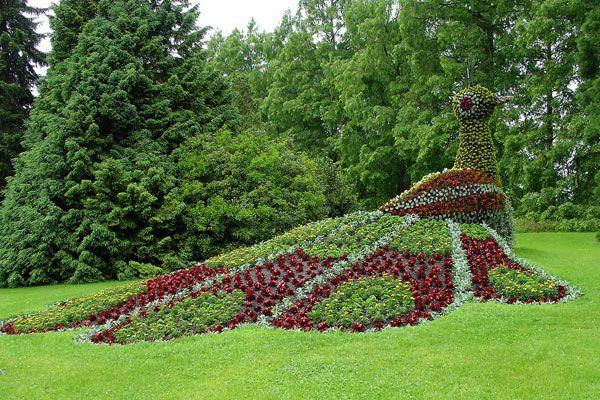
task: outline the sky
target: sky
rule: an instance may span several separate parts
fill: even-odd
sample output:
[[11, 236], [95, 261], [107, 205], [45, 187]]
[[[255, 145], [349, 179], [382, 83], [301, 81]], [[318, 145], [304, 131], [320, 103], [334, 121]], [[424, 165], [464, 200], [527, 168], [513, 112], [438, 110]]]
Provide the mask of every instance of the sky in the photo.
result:
[[[289, 9], [294, 13], [297, 9], [297, 4], [298, 0], [191, 0], [191, 3], [198, 4], [200, 12], [199, 26], [210, 26], [227, 34], [237, 27], [241, 29], [246, 27], [251, 18], [255, 19], [261, 29], [268, 31], [272, 31], [279, 23], [284, 12]], [[48, 7], [52, 4], [58, 2], [58, 0], [28, 0], [28, 5], [39, 7]], [[47, 17], [40, 17], [41, 26], [38, 31], [47, 33], [50, 32]], [[39, 47], [46, 52], [50, 50], [50, 44], [49, 39], [45, 39]]]

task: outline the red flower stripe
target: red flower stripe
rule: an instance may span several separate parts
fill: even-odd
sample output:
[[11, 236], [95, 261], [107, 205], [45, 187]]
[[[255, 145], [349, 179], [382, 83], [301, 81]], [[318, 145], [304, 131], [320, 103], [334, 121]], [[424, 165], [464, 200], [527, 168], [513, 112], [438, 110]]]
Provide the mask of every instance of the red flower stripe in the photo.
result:
[[[311, 321], [308, 315], [315, 304], [331, 295], [341, 283], [368, 277], [379, 277], [385, 274], [410, 283], [415, 301], [416, 308], [405, 316], [399, 316], [388, 321], [393, 326], [415, 324], [422, 318], [432, 319], [431, 312], [438, 312], [451, 303], [453, 298], [452, 269], [452, 258], [439, 255], [428, 257], [424, 254], [412, 255], [391, 250], [386, 247], [366, 257], [364, 261], [357, 263], [342, 274], [332, 279], [327, 283], [317, 287], [306, 298], [293, 304], [288, 311], [274, 321], [274, 325], [285, 329], [322, 330], [330, 328], [325, 322]], [[351, 328], [356, 331], [362, 331], [370, 327], [360, 324], [356, 324]], [[381, 329], [385, 324], [381, 323], [371, 328]]]
[[[485, 300], [494, 299], [500, 299], [502, 296], [495, 291], [494, 287], [490, 284], [488, 276], [488, 271], [493, 268], [503, 265], [509, 268], [517, 270], [527, 270], [516, 262], [511, 260], [493, 238], [481, 239], [470, 238], [462, 233], [461, 240], [466, 253], [472, 274], [473, 287], [474, 295]], [[557, 285], [558, 293], [556, 297], [540, 299], [540, 302], [555, 302], [566, 295], [567, 288], [561, 285]], [[507, 303], [514, 303], [516, 298], [508, 298]], [[534, 302], [530, 298], [529, 303]]]

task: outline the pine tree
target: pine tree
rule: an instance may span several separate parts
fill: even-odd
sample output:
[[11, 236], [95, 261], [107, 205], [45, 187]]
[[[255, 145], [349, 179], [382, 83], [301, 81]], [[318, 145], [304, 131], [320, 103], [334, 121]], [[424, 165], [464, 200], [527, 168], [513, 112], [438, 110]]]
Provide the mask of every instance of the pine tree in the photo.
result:
[[[187, 1], [103, 0], [95, 4], [93, 17], [83, 20], [76, 36], [72, 29], [57, 30], [53, 44], [63, 43], [52, 57], [48, 76], [33, 110], [25, 141], [25, 150], [17, 160], [15, 176], [9, 183], [0, 213], [0, 285], [9, 286], [67, 281], [76, 282], [90, 281], [122, 275], [141, 275], [155, 273], [159, 267], [181, 266], [178, 237], [185, 228], [158, 217], [166, 198], [179, 182], [173, 152], [191, 136], [206, 135], [235, 121], [235, 108], [231, 106], [229, 91], [219, 75], [208, 67], [201, 44], [204, 31], [195, 27], [197, 12]], [[52, 25], [77, 27], [69, 12], [63, 13], [68, 2], [58, 9]]]
[[44, 9], [29, 7], [24, 0], [2, 0], [0, 4], [0, 192], [4, 188], [6, 178], [12, 174], [12, 160], [21, 150], [20, 144], [24, 130], [24, 123], [34, 99], [32, 90], [38, 79], [38, 74], [33, 67], [44, 65], [44, 54], [36, 47], [44, 36], [36, 32], [38, 23], [34, 21], [34, 17], [43, 13]]

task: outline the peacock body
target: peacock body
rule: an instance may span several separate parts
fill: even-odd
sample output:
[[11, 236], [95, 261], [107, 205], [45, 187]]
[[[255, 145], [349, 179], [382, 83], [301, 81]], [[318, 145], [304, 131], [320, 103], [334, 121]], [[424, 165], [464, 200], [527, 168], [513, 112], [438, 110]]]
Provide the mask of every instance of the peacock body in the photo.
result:
[[103, 292], [89, 297], [69, 300], [34, 314], [15, 317], [0, 325], [0, 333], [13, 334], [57, 330], [85, 326], [90, 327], [83, 339], [98, 343], [127, 343], [143, 340], [167, 340], [187, 335], [223, 331], [247, 323], [256, 323], [277, 328], [326, 331], [332, 329], [356, 331], [411, 325], [440, 316], [473, 299], [531, 303], [564, 301], [577, 296], [578, 290], [517, 258], [511, 253], [512, 221], [510, 203], [500, 184], [492, 138], [487, 122], [495, 107], [504, 100], [484, 87], [476, 86], [459, 92], [453, 99], [453, 106], [461, 127], [459, 148], [453, 169], [426, 176], [408, 190], [372, 212], [357, 212], [334, 219], [327, 219], [296, 228], [270, 240], [214, 257], [193, 267]]

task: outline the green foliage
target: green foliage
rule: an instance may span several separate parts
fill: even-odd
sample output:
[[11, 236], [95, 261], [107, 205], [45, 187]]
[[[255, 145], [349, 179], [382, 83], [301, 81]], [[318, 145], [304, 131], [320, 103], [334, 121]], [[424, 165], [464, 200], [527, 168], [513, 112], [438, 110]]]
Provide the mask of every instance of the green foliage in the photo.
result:
[[560, 221], [543, 221], [525, 218], [517, 219], [516, 218], [515, 225], [517, 232], [555, 232], [553, 231], [562, 232], [592, 232], [600, 229], [600, 218], [584, 219], [579, 218], [559, 220]]
[[485, 239], [491, 237], [490, 233], [482, 226], [477, 224], [470, 224], [466, 223], [460, 226], [461, 232], [471, 238], [480, 239]]
[[[275, 33], [259, 33], [253, 25], [244, 33], [237, 32], [224, 40], [222, 50], [215, 46], [215, 58], [226, 72], [230, 65], [242, 65], [242, 72], [235, 72], [236, 79], [249, 83], [250, 90], [242, 89], [245, 104], [261, 107], [246, 107], [254, 124], [265, 126], [268, 131], [292, 139], [295, 147], [313, 153], [323, 153], [340, 164], [348, 181], [355, 187], [362, 206], [374, 207], [402, 192], [425, 174], [450, 167], [457, 151], [459, 126], [448, 107], [449, 99], [462, 88], [467, 64], [474, 65], [474, 81], [499, 93], [515, 95], [511, 105], [490, 120], [491, 136], [485, 135], [485, 146], [496, 144], [501, 179], [507, 192], [517, 206], [522, 197], [551, 187], [556, 192], [555, 205], [570, 201], [579, 204], [591, 204], [600, 193], [599, 146], [600, 85], [598, 78], [598, 5], [583, 0], [519, 2], [508, 0], [490, 2], [419, 0], [379, 0], [339, 1], [307, 0], [300, 3], [300, 12], [294, 17], [287, 15]], [[486, 168], [493, 173], [492, 160], [465, 160], [465, 152], [459, 151], [459, 160]]]
[[13, 173], [12, 159], [22, 150], [20, 143], [22, 139], [25, 127], [25, 121], [34, 98], [32, 90], [38, 79], [38, 75], [34, 68], [45, 64], [45, 56], [36, 47], [44, 36], [36, 32], [37, 24], [33, 18], [43, 13], [43, 9], [28, 6], [24, 0], [4, 0], [0, 8], [0, 195], [5, 186], [5, 179]]
[[67, 327], [70, 323], [82, 321], [89, 316], [117, 305], [136, 295], [146, 289], [145, 285], [138, 283], [134, 283], [103, 290], [99, 292], [85, 297], [73, 298], [67, 301], [40, 311], [10, 320], [15, 330], [23, 332], [28, 332], [32, 330], [41, 331], [45, 329], [55, 329], [56, 325]]
[[114, 336], [117, 343], [127, 343], [139, 341], [146, 341], [167, 340], [183, 336], [188, 334], [201, 333], [218, 325], [225, 323], [235, 316], [244, 301], [244, 295], [239, 289], [229, 293], [223, 291], [213, 294], [206, 292], [194, 297], [187, 297], [181, 301], [175, 303], [171, 306], [163, 306], [158, 311], [154, 311], [145, 316], [133, 317], [129, 323], [115, 332]]
[[530, 271], [517, 270], [502, 266], [500, 266], [490, 270], [488, 274], [490, 282], [494, 287], [498, 293], [507, 298], [513, 297], [522, 301], [526, 301], [530, 299], [535, 300], [539, 300], [545, 298], [552, 298], [558, 294], [558, 290], [555, 284], [550, 280], [541, 277]]
[[439, 254], [443, 255], [449, 253], [452, 247], [450, 235], [445, 222], [441, 220], [432, 220], [424, 219], [418, 221], [414, 224], [401, 231], [395, 236], [390, 244], [390, 248], [402, 251], [407, 251], [412, 254], [417, 254], [422, 252], [428, 255]]
[[[181, 238], [184, 253], [191, 254], [196, 259], [204, 259], [217, 254], [227, 248], [252, 244], [268, 239], [293, 227], [322, 218], [330, 212], [327, 195], [328, 187], [322, 184], [318, 165], [305, 154], [292, 151], [284, 142], [270, 139], [263, 134], [249, 132], [233, 135], [226, 131], [219, 131], [211, 141], [199, 136], [189, 140], [178, 155], [180, 168], [183, 179], [181, 184], [168, 199], [160, 218], [182, 221], [186, 228]], [[343, 197], [334, 206], [345, 209]]]
[[370, 245], [385, 236], [397, 230], [399, 226], [406, 218], [390, 214], [385, 214], [375, 221], [358, 226], [354, 224], [345, 224], [328, 235], [322, 240], [313, 243], [305, 248], [306, 253], [312, 256], [338, 258], [344, 256], [355, 256], [361, 253], [365, 247]]
[[61, 48], [65, 54], [56, 53], [32, 113], [24, 144], [26, 149], [16, 161], [16, 173], [9, 183], [0, 213], [0, 287], [68, 281], [73, 282], [92, 281], [116, 276], [125, 264], [132, 262], [169, 268], [180, 265], [180, 235], [184, 227], [162, 217], [165, 203], [180, 180], [173, 152], [192, 136], [205, 135], [231, 122], [235, 117], [235, 110], [229, 103], [229, 93], [220, 76], [207, 66], [200, 44], [202, 33], [195, 28], [196, 10], [188, 8], [187, 1], [149, 2], [143, 0], [95, 1], [93, 18], [83, 18], [66, 7], [84, 8], [91, 3], [61, 2], [53, 24], [72, 27], [56, 31], [54, 42], [69, 43]]
[[343, 283], [331, 295], [315, 305], [307, 316], [313, 321], [324, 321], [330, 326], [340, 326], [348, 328], [357, 323], [368, 325], [378, 322], [383, 322], [392, 318], [405, 315], [414, 309], [415, 304], [409, 283], [386, 276], [379, 278], [371, 278]]
[[292, 246], [303, 248], [309, 243], [322, 236], [324, 236], [347, 225], [353, 225], [359, 223], [366, 218], [368, 214], [364, 212], [359, 212], [333, 219], [326, 219], [295, 228], [285, 233], [267, 241], [262, 242], [250, 247], [241, 247], [226, 253], [215, 256], [205, 261], [205, 265], [212, 267], [222, 267], [229, 268], [249, 263], [254, 263], [258, 260], [287, 251]]
[[519, 231], [524, 232], [553, 231], [571, 231], [588, 232], [600, 229], [600, 206], [592, 205], [575, 204], [571, 202], [565, 202], [561, 204], [557, 204], [554, 200], [555, 191], [551, 189], [544, 189], [540, 193], [528, 195], [523, 198], [519, 211], [520, 217], [516, 221], [516, 226]]

